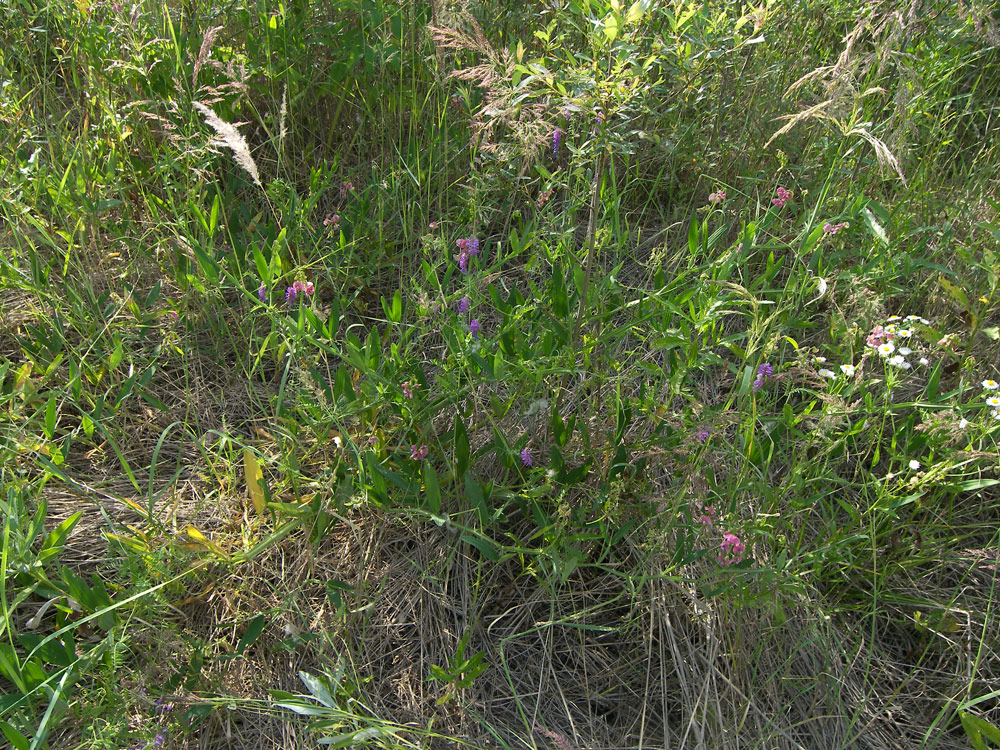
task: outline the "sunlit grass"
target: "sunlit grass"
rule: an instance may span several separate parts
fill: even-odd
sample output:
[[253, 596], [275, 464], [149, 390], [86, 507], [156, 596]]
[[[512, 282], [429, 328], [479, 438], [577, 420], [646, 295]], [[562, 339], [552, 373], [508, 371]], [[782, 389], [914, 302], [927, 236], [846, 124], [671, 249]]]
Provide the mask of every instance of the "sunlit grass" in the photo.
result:
[[13, 5], [0, 36], [0, 507], [3, 511], [0, 640], [0, 730], [13, 748], [74, 748], [359, 745], [386, 747], [965, 747], [997, 740], [998, 404], [997, 111], [996, 19], [985, 9], [946, 9], [932, 21], [863, 1], [748, 8], [598, 3], [457, 9], [377, 2], [315, 7], [128, 6], [58, 2]]

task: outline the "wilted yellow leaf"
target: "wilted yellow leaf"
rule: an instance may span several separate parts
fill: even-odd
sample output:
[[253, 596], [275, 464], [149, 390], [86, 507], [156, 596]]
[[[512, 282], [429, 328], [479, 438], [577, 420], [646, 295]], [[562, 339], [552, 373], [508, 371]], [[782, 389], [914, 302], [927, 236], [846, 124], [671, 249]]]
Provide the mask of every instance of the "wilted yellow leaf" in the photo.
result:
[[210, 550], [222, 558], [229, 559], [229, 557], [221, 547], [207, 537], [195, 527], [189, 525], [186, 529], [187, 535], [198, 544]]
[[262, 474], [261, 470], [252, 452], [248, 449], [244, 449], [244, 464], [246, 481], [249, 494], [255, 509], [261, 515], [265, 508], [265, 500], [262, 485], [261, 487]]

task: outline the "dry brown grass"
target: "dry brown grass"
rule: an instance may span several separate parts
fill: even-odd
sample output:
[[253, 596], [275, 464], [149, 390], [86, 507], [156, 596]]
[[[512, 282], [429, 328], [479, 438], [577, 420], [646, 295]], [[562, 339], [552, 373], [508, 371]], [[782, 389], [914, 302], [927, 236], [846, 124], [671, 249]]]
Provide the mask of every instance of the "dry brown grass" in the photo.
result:
[[[643, 748], [781, 748], [850, 747], [879, 750], [918, 746], [946, 697], [960, 698], [977, 644], [966, 639], [986, 626], [984, 615], [953, 607], [963, 626], [951, 648], [904, 625], [906, 607], [881, 614], [869, 624], [823, 617], [821, 605], [803, 596], [783, 597], [784, 611], [701, 596], [698, 588], [666, 573], [656, 543], [619, 545], [600, 565], [583, 565], [562, 582], [516, 560], [488, 563], [447, 529], [415, 521], [402, 513], [357, 511], [315, 546], [298, 531], [244, 566], [215, 564], [163, 598], [162, 619], [132, 648], [150, 691], [169, 675], [164, 665], [189, 658], [192, 641], [205, 643], [209, 657], [230, 654], [250, 618], [266, 612], [269, 625], [244, 659], [207, 661], [202, 689], [179, 690], [172, 700], [184, 709], [205, 700], [205, 686], [229, 696], [207, 722], [177, 747], [309, 747], [311, 733], [298, 717], [268, 705], [269, 689], [303, 692], [297, 673], [330, 671], [340, 657], [359, 686], [357, 696], [376, 716], [412, 730], [403, 734], [424, 748], [455, 747], [454, 737], [474, 747]], [[142, 522], [122, 503], [53, 490], [48, 496], [52, 523], [82, 508], [86, 516], [67, 547], [66, 563], [92, 569], [107, 560], [100, 507], [118, 524]], [[193, 522], [223, 544], [236, 532], [220, 518], [245, 502], [233, 494], [204, 503], [205, 490], [189, 482], [180, 489], [172, 511], [178, 525]], [[490, 668], [454, 700], [439, 703], [446, 686], [428, 679], [431, 664], [447, 666], [462, 636], [469, 631], [468, 654], [483, 650]], [[969, 587], [988, 588], [995, 573], [973, 560], [974, 570], [956, 558], [955, 575]], [[323, 587], [330, 579], [350, 584], [345, 612], [337, 613]], [[984, 675], [1000, 673], [995, 656], [988, 656], [977, 679], [978, 692], [998, 687]], [[961, 735], [936, 732], [937, 748], [966, 748]], [[936, 586], [946, 599], [956, 581], [913, 580], [923, 590]], [[703, 577], [709, 569], [696, 562], [683, 573]], [[167, 536], [164, 545], [179, 544], [180, 536]], [[188, 565], [200, 558], [187, 551]]]

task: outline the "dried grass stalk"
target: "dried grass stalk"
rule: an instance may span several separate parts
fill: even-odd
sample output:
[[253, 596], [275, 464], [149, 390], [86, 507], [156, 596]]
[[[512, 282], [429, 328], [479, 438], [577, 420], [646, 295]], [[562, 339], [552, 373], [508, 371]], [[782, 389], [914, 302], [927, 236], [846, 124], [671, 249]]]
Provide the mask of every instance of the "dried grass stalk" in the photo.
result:
[[210, 55], [212, 47], [219, 33], [225, 27], [219, 26], [211, 27], [205, 32], [201, 46], [197, 57], [194, 63], [194, 67], [191, 80], [192, 88], [196, 87], [196, 81], [200, 70]]
[[236, 161], [251, 177], [257, 186], [263, 187], [259, 175], [257, 167], [251, 155], [247, 142], [239, 132], [235, 125], [223, 121], [211, 108], [200, 102], [196, 101], [192, 104], [203, 116], [207, 124], [217, 132], [217, 138], [213, 140], [213, 145], [227, 147], [231, 150]]

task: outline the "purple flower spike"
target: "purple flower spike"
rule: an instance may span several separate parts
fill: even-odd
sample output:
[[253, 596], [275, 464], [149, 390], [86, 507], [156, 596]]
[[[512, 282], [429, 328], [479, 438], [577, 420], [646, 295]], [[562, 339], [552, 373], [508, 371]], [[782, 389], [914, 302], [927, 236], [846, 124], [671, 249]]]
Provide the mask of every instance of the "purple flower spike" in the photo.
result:
[[526, 447], [521, 451], [520, 455], [522, 463], [525, 467], [533, 467], [533, 462], [530, 449]]
[[563, 132], [560, 128], [556, 128], [552, 133], [553, 153], [554, 158], [558, 158], [559, 153], [559, 149]]
[[297, 289], [293, 286], [288, 286], [286, 289], [285, 298], [286, 304], [290, 306], [295, 302], [297, 295]]
[[267, 288], [263, 281], [262, 281], [258, 290], [257, 295], [259, 299], [262, 303], [266, 301]]
[[470, 299], [468, 296], [464, 296], [460, 299], [458, 308], [460, 314], [464, 314], [468, 311], [470, 304]]
[[757, 377], [753, 383], [753, 390], [756, 394], [764, 384], [765, 380], [773, 375], [774, 369], [770, 363], [764, 362], [758, 368]]
[[469, 329], [472, 337], [478, 339], [480, 334], [481, 327], [478, 319], [474, 319], [470, 322]]

